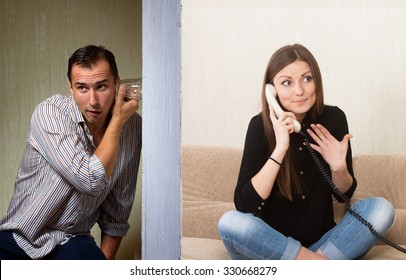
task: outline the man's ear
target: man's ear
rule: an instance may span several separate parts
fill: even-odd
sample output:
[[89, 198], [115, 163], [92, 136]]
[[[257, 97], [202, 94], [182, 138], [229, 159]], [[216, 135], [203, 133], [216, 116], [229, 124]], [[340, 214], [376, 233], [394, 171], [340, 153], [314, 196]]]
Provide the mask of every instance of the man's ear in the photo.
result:
[[73, 95], [73, 91], [72, 86], [69, 80], [68, 79], [68, 84], [71, 95]]
[[120, 81], [120, 77], [118, 76], [115, 81], [116, 94], [117, 93], [118, 93]]

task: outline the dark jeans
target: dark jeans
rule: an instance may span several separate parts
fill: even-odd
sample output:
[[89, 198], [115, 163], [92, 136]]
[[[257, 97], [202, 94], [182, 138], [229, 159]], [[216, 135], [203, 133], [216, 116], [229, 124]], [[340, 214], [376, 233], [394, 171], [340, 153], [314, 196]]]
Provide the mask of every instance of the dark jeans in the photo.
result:
[[[49, 260], [104, 260], [106, 259], [103, 253], [92, 238], [87, 236], [76, 236], [63, 245], [59, 245], [43, 258]], [[14, 239], [11, 231], [0, 231], [0, 260], [27, 260], [31, 259], [18, 245]]]

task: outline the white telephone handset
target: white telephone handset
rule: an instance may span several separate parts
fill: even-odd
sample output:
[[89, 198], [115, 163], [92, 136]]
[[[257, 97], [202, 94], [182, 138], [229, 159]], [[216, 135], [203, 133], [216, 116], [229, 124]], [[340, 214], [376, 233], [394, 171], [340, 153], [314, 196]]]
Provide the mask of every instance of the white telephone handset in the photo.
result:
[[[276, 99], [276, 93], [274, 88], [273, 85], [269, 84], [266, 84], [265, 93], [268, 104], [272, 107], [274, 111], [277, 118], [281, 115], [283, 111]], [[301, 129], [301, 125], [298, 121], [293, 119], [294, 131], [294, 132], [299, 133]]]

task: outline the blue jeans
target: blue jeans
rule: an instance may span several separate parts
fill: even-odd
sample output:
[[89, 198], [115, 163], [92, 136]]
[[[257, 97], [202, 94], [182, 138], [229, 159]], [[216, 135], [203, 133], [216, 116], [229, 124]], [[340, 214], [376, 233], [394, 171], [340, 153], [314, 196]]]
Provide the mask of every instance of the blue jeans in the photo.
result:
[[[47, 255], [44, 259], [49, 260], [105, 260], [106, 258], [103, 253], [92, 238], [88, 236], [75, 236], [63, 245], [59, 245]], [[27, 260], [31, 259], [18, 245], [15, 240], [11, 231], [0, 231], [0, 260]]]
[[[224, 245], [232, 259], [252, 259], [259, 260], [263, 259], [286, 260], [296, 259], [299, 251], [302, 246], [300, 242], [284, 235], [272, 228], [261, 219], [250, 213], [244, 213], [237, 211], [229, 211], [222, 216], [219, 222], [219, 232]], [[328, 259], [341, 260], [355, 259], [358, 258], [367, 252], [375, 245], [378, 240], [370, 231], [367, 227], [350, 214], [346, 213], [341, 221], [333, 228], [325, 234], [316, 242], [307, 248], [315, 253], [319, 248]], [[386, 200], [382, 198], [366, 198], [355, 203], [351, 208], [369, 222], [380, 235], [385, 235], [392, 224], [394, 219], [394, 210], [392, 205]]]

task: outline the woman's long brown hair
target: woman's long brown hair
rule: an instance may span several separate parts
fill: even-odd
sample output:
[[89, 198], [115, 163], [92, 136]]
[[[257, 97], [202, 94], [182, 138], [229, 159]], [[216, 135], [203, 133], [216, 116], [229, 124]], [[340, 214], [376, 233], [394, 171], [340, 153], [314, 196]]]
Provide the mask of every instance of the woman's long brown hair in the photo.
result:
[[[276, 51], [269, 60], [264, 77], [262, 91], [262, 117], [270, 153], [274, 150], [276, 145], [276, 141], [272, 123], [270, 117], [270, 113], [267, 101], [265, 95], [265, 84], [273, 84], [273, 80], [277, 73], [290, 64], [296, 61], [303, 61], [308, 63], [311, 70], [312, 76], [315, 83], [316, 95], [316, 101], [312, 108], [306, 114], [312, 119], [317, 118], [321, 113], [324, 105], [322, 79], [320, 70], [317, 62], [309, 50], [300, 44], [294, 44], [285, 46]], [[290, 147], [284, 158], [279, 172], [276, 179], [280, 194], [290, 200], [292, 200], [294, 191], [300, 193], [299, 175], [297, 173], [292, 156], [291, 149]]]

